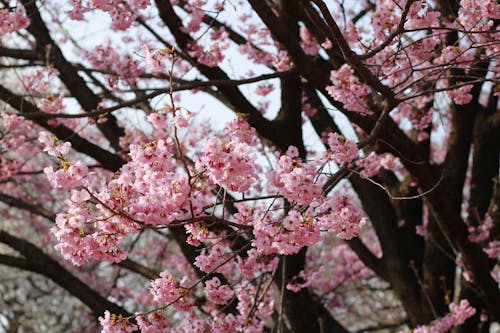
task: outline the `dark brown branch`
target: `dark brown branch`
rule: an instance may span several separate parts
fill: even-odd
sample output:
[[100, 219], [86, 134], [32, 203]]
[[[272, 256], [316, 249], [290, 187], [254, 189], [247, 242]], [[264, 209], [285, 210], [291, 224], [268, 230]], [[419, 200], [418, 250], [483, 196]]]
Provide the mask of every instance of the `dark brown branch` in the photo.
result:
[[293, 70], [291, 71], [266, 74], [255, 77], [246, 79], [236, 80], [227, 79], [217, 80], [201, 81], [185, 82], [170, 88], [159, 89], [153, 92], [119, 104], [112, 107], [100, 109], [90, 112], [73, 114], [57, 113], [48, 113], [42, 112], [34, 113], [30, 113], [24, 116], [30, 119], [53, 119], [62, 118], [71, 119], [89, 117], [99, 117], [127, 107], [131, 107], [163, 94], [167, 94], [171, 91], [174, 92], [197, 89], [204, 87], [218, 87], [243, 85], [257, 82], [276, 78], [283, 77], [293, 72]]
[[418, 240], [415, 234], [409, 235], [403, 230], [398, 227], [398, 217], [390, 200], [384, 190], [370, 182], [361, 178], [354, 173], [349, 179], [360, 199], [364, 210], [369, 217], [376, 232], [382, 250], [383, 256], [381, 260], [377, 260], [382, 263], [375, 267], [374, 271], [383, 269], [386, 271], [380, 276], [384, 278], [389, 282], [403, 304], [405, 309], [412, 324], [422, 324], [432, 319], [432, 313], [429, 313], [427, 307], [423, 306], [422, 293], [418, 281], [411, 268], [411, 263], [415, 261], [414, 254], [416, 245], [422, 247], [422, 242], [418, 243]]
[[159, 272], [156, 271], [133, 260], [129, 258], [126, 259], [116, 264], [117, 265], [121, 267], [125, 268], [133, 272], [141, 275], [148, 279], [153, 280], [159, 278]]
[[55, 215], [51, 212], [46, 209], [42, 206], [30, 203], [3, 193], [0, 193], [0, 201], [7, 205], [29, 211], [30, 212], [43, 217], [49, 220], [54, 221]]
[[345, 241], [349, 246], [356, 254], [362, 262], [384, 280], [389, 281], [388, 276], [388, 272], [384, 268], [383, 261], [375, 256], [366, 246], [361, 239], [356, 237], [350, 240]]
[[18, 260], [11, 258], [0, 257], [6, 263], [8, 262], [15, 265], [20, 268], [44, 275], [52, 280], [73, 295], [79, 299], [91, 309], [95, 315], [101, 315], [107, 310], [115, 314], [119, 314], [123, 316], [131, 316], [128, 311], [103, 297], [80, 280], [58, 263], [31, 243], [27, 241], [9, 234], [5, 230], [0, 230], [0, 242], [4, 243], [24, 256], [24, 261]]
[[[306, 159], [306, 152], [303, 141], [302, 134], [302, 85], [300, 76], [295, 73], [290, 73], [290, 75], [284, 76], [280, 79], [281, 101], [281, 107], [279, 112], [273, 122], [277, 125], [277, 129], [281, 134], [277, 138], [283, 147], [287, 145], [292, 145], [298, 148], [300, 157]], [[296, 0], [279, 1], [280, 20], [280, 24], [288, 27], [289, 33], [299, 39], [298, 12], [298, 4]]]
[[13, 256], [0, 254], [0, 264], [25, 270], [30, 270], [30, 265], [28, 261], [28, 260], [19, 257], [15, 257]]
[[32, 50], [24, 49], [15, 49], [3, 47], [0, 47], [0, 56], [13, 58], [26, 60], [35, 61], [43, 60], [43, 58], [36, 52]]
[[[327, 309], [323, 306], [319, 300], [314, 300], [309, 290], [305, 288], [296, 293], [282, 287], [292, 280], [294, 277], [298, 276], [305, 262], [306, 247], [298, 253], [290, 256], [281, 256], [277, 272], [274, 277], [279, 289], [284, 291], [282, 298], [286, 315], [291, 327], [291, 332], [325, 332], [348, 333], [347, 329], [334, 319]], [[284, 274], [281, 273], [284, 269]]]

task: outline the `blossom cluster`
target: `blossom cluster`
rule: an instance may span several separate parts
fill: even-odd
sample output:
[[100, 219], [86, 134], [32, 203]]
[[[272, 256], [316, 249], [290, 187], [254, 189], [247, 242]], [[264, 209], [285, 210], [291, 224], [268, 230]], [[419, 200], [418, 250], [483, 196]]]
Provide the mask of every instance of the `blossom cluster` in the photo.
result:
[[111, 71], [113, 74], [106, 75], [106, 80], [109, 86], [113, 89], [118, 89], [117, 83], [124, 81], [126, 85], [130, 86], [134, 85], [138, 76], [143, 73], [143, 69], [139, 67], [139, 62], [135, 60], [129, 55], [121, 56], [117, 50], [113, 49], [110, 45], [104, 46], [101, 45], [96, 47], [92, 52], [86, 52], [85, 57], [92, 65], [95, 68], [104, 71]]
[[74, 20], [83, 20], [85, 13], [95, 9], [98, 9], [110, 15], [112, 22], [111, 27], [116, 30], [126, 30], [132, 25], [139, 16], [139, 11], [147, 8], [150, 4], [150, 0], [136, 0], [126, 1], [104, 0], [96, 0], [85, 2], [78, 0], [71, 0], [72, 9], [67, 12], [69, 17]]
[[415, 333], [443, 333], [448, 332], [452, 328], [456, 326], [462, 325], [466, 320], [474, 315], [476, 311], [469, 303], [466, 299], [462, 299], [459, 304], [454, 303], [450, 303], [449, 307], [450, 313], [441, 318], [434, 321], [429, 325], [416, 327], [413, 331]]
[[109, 312], [110, 311], [105, 311], [104, 317], [99, 317], [99, 321], [101, 325], [102, 329], [101, 328], [101, 333], [131, 333], [136, 331], [138, 327], [130, 323], [128, 319], [124, 318], [120, 315], [116, 315]]
[[330, 232], [335, 232], [341, 239], [351, 239], [357, 236], [361, 230], [362, 226], [366, 223], [366, 219], [363, 215], [361, 210], [354, 204], [348, 195], [337, 193], [326, 198], [323, 202], [316, 210], [318, 213], [317, 222], [320, 227], [325, 229]]
[[223, 305], [227, 303], [234, 295], [234, 291], [230, 287], [226, 285], [221, 285], [220, 280], [216, 277], [215, 277], [205, 282], [205, 287], [204, 292], [208, 299], [212, 302], [216, 304]]
[[286, 154], [282, 155], [276, 163], [276, 168], [267, 174], [269, 183], [277, 189], [284, 197], [301, 205], [308, 205], [316, 198], [320, 196], [322, 191], [321, 185], [316, 182], [317, 171], [319, 166], [317, 162], [305, 163], [300, 160], [298, 154], [298, 150], [294, 147], [290, 147]]
[[0, 8], [0, 36], [25, 28], [29, 25], [30, 21], [26, 16], [24, 8], [19, 5], [15, 10], [11, 11], [6, 9]]
[[231, 191], [242, 192], [247, 191], [257, 179], [256, 171], [257, 167], [253, 158], [251, 145], [255, 140], [255, 130], [249, 126], [246, 122], [240, 119], [237, 119], [228, 125], [225, 131], [225, 136], [212, 138], [207, 141], [202, 148], [204, 153], [196, 162], [196, 168], [207, 175], [210, 181], [221, 185]]
[[268, 255], [271, 254], [277, 254], [288, 255], [296, 253], [305, 246], [309, 246], [318, 242], [320, 238], [320, 230], [317, 224], [313, 222], [310, 218], [304, 216], [295, 210], [291, 210], [281, 221], [273, 221], [270, 217], [262, 218], [256, 222], [253, 231], [255, 238], [253, 245], [258, 249], [260, 253]]
[[356, 143], [352, 140], [345, 139], [345, 138], [337, 133], [328, 133], [327, 143], [329, 147], [330, 158], [336, 163], [340, 165], [346, 163], [350, 163], [355, 160], [358, 156], [359, 150]]
[[155, 302], [166, 305], [171, 304], [179, 310], [188, 311], [193, 307], [194, 299], [189, 296], [189, 288], [185, 285], [186, 281], [177, 282], [170, 273], [165, 271], [160, 273], [160, 277], [151, 283], [151, 293]]
[[368, 104], [368, 97], [373, 90], [366, 84], [362, 83], [356, 75], [352, 67], [347, 64], [343, 64], [338, 70], [333, 70], [331, 73], [330, 78], [332, 85], [326, 88], [330, 96], [336, 100], [342, 103], [347, 110], [359, 113], [363, 115], [369, 115], [373, 113]]

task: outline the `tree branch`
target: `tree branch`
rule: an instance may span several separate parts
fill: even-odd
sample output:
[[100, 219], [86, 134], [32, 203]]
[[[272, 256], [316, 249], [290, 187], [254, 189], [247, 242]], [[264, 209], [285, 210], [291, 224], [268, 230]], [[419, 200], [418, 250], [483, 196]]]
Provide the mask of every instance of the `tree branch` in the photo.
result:
[[5, 231], [0, 229], [0, 241], [23, 255], [26, 259], [17, 259], [19, 258], [1, 256], [0, 259], [5, 264], [9, 263], [16, 265], [15, 267], [20, 268], [44, 275], [65, 289], [74, 296], [78, 298], [92, 310], [95, 315], [101, 315], [107, 310], [115, 314], [119, 314], [123, 316], [130, 316], [130, 313], [123, 308], [108, 300], [100, 295], [72, 274], [57, 262], [44, 253], [33, 244], [20, 238], [11, 235]]

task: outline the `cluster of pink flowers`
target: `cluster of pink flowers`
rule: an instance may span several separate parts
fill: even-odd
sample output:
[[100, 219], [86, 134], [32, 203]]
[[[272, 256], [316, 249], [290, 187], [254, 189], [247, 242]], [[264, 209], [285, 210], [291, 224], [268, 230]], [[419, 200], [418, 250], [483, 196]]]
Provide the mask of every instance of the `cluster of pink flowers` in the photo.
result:
[[36, 97], [34, 99], [37, 106], [42, 112], [52, 113], [59, 112], [64, 109], [63, 101], [64, 97], [64, 92], [61, 91], [58, 95], [51, 93], [51, 88], [54, 89], [54, 79], [58, 76], [58, 71], [51, 66], [47, 66], [42, 69], [33, 72], [22, 76], [23, 85], [22, 86], [23, 90]]
[[265, 65], [269, 66], [275, 63], [285, 70], [290, 68], [290, 64], [287, 60], [283, 59], [283, 61], [274, 56], [270, 53], [257, 48], [249, 41], [246, 43], [238, 46], [239, 53], [243, 55], [253, 62], [253, 63]]
[[[119, 244], [124, 235], [135, 232], [143, 223], [152, 225], [167, 224], [172, 220], [186, 218], [189, 199], [190, 185], [186, 176], [181, 173], [174, 172], [177, 165], [172, 158], [173, 142], [160, 140], [141, 146], [131, 146], [130, 156], [132, 160], [121, 168], [119, 176], [102, 185], [100, 190], [92, 193], [96, 201], [88, 199], [88, 195], [83, 192], [66, 202], [67, 214], [58, 214], [55, 228], [52, 230], [60, 243], [55, 247], [76, 264], [82, 264], [91, 258], [115, 262], [126, 258], [126, 253], [120, 249]], [[89, 169], [80, 162], [73, 164], [63, 161], [67, 167], [54, 171], [51, 166], [46, 168], [46, 174], [55, 187], [68, 188], [87, 186], [85, 178]], [[207, 204], [199, 194], [199, 205]], [[158, 201], [158, 196], [165, 199]]]
[[351, 239], [357, 236], [363, 226], [366, 222], [366, 219], [359, 208], [352, 203], [351, 198], [347, 195], [336, 192], [334, 195], [327, 197], [316, 210], [318, 225], [330, 232], [335, 232], [341, 239]]
[[201, 245], [203, 241], [207, 240], [210, 236], [213, 236], [213, 233], [208, 230], [205, 223], [190, 223], [185, 226], [186, 231], [189, 236], [186, 242], [191, 245], [194, 246], [199, 246]]
[[327, 153], [334, 162], [340, 165], [346, 163], [350, 163], [358, 157], [359, 150], [356, 143], [352, 140], [345, 139], [344, 137], [336, 133], [329, 133], [328, 135], [327, 142], [329, 149]]
[[34, 95], [40, 95], [45, 94], [50, 90], [51, 84], [58, 75], [58, 71], [54, 67], [50, 66], [46, 66], [46, 67], [25, 75], [21, 77], [23, 89], [27, 92]]
[[154, 301], [160, 304], [166, 305], [171, 304], [177, 309], [184, 311], [190, 311], [194, 303], [194, 299], [190, 295], [188, 287], [184, 285], [186, 282], [184, 278], [180, 283], [176, 282], [172, 275], [166, 271], [160, 272], [160, 278], [157, 279], [151, 282], [151, 287], [150, 291], [153, 296]]
[[[101, 221], [95, 220], [95, 216], [84, 206], [90, 202], [90, 196], [88, 192], [84, 190], [73, 190], [71, 198], [66, 201], [67, 209], [66, 213], [57, 214], [56, 219], [56, 226], [51, 229], [58, 242], [55, 247], [62, 255], [65, 259], [70, 260], [76, 265], [82, 265], [91, 258], [98, 260], [105, 260], [109, 262], [118, 262], [124, 260], [127, 256], [127, 252], [120, 249], [121, 235], [126, 230], [124, 226], [117, 228], [109, 221], [103, 220]], [[111, 228], [105, 228], [106, 223], [113, 227]]]
[[[238, 46], [238, 51], [254, 63], [268, 66], [272, 66], [273, 62], [279, 61], [272, 53], [264, 50], [268, 45], [272, 45], [273, 41], [270, 37], [270, 33], [268, 29], [261, 29], [261, 27], [253, 22], [250, 18], [252, 16], [245, 14], [239, 16], [240, 25], [238, 28], [246, 35], [247, 42]], [[287, 54], [285, 53], [280, 53], [279, 55]], [[260, 48], [259, 46], [265, 46]]]
[[403, 4], [399, 2], [397, 7], [394, 1], [376, 0], [376, 10], [372, 16], [371, 27], [373, 28], [376, 39], [381, 40], [385, 40], [388, 35], [392, 32], [391, 28], [397, 25], [400, 19], [400, 12], [397, 11]]
[[466, 299], [462, 299], [459, 304], [450, 303], [449, 307], [450, 313], [441, 318], [434, 321], [429, 325], [425, 326], [419, 326], [412, 331], [415, 333], [444, 333], [449, 331], [453, 327], [461, 325], [469, 318], [473, 316], [477, 312], [469, 303]]
[[426, 103], [432, 102], [433, 96], [428, 97], [416, 98], [409, 102], [405, 102], [398, 105], [399, 117], [406, 117], [411, 123], [413, 128], [417, 130], [422, 131], [428, 127], [432, 121], [432, 118], [434, 109], [425, 107]]
[[79, 161], [73, 163], [63, 160], [59, 168], [55, 169], [51, 166], [45, 167], [44, 172], [47, 178], [54, 188], [69, 189], [84, 185], [87, 176], [89, 171], [87, 166], [83, 162]]
[[[433, 60], [434, 63], [446, 67], [450, 67], [465, 68], [474, 62], [475, 54], [474, 50], [469, 48], [467, 44], [460, 44], [457, 46], [448, 46], [441, 51], [441, 55]], [[446, 80], [446, 86], [448, 86], [448, 82], [447, 78], [442, 80]]]
[[264, 84], [259, 84], [255, 90], [255, 94], [259, 96], [266, 96], [270, 93], [275, 89], [273, 84], [269, 83], [262, 83]]
[[131, 55], [127, 54], [125, 56], [121, 56], [115, 49], [108, 45], [106, 46], [98, 46], [91, 52], [85, 52], [85, 58], [92, 64], [93, 68], [105, 71], [110, 70], [117, 74], [110, 75], [106, 75], [107, 82], [110, 87], [116, 89], [116, 84], [119, 80], [123, 80], [128, 85], [133, 85], [136, 81], [137, 77], [144, 71], [139, 66], [138, 61], [134, 60]]
[[203, 249], [200, 255], [197, 256], [194, 264], [203, 272], [210, 273], [215, 271], [227, 260], [225, 248], [220, 244], [216, 244], [207, 251], [207, 249]]
[[111, 27], [116, 30], [126, 30], [134, 23], [138, 16], [139, 11], [147, 8], [150, 4], [150, 0], [136, 0], [126, 1], [104, 0], [92, 0], [87, 2], [86, 4], [81, 1], [71, 0], [72, 8], [68, 13], [68, 15], [71, 19], [78, 20], [83, 20], [85, 12], [95, 9], [102, 10], [110, 15], [112, 22]]
[[151, 71], [154, 73], [166, 73], [170, 70], [169, 65], [172, 59], [172, 51], [169, 49], [154, 49], [147, 45], [143, 45], [142, 48], [146, 63]]
[[372, 177], [379, 173], [380, 170], [382, 166], [381, 161], [379, 155], [374, 152], [372, 152], [367, 156], [363, 157], [356, 161], [357, 166], [362, 168], [361, 172], [361, 176], [368, 178]]
[[228, 124], [225, 137], [215, 137], [207, 141], [203, 147], [203, 154], [196, 162], [196, 169], [206, 174], [211, 182], [219, 184], [231, 191], [242, 192], [247, 191], [257, 179], [256, 167], [252, 152], [251, 144], [255, 138], [255, 130], [249, 127], [243, 120], [238, 119]]
[[246, 278], [250, 280], [256, 277], [256, 275], [263, 273], [270, 272], [277, 268], [279, 262], [279, 258], [274, 255], [266, 255], [261, 252], [255, 248], [251, 248], [247, 253], [247, 257], [243, 259], [239, 255], [237, 258], [237, 265], [242, 275]]
[[304, 51], [307, 55], [311, 55], [313, 56], [318, 54], [320, 47], [319, 43], [317, 41], [307, 28], [305, 26], [301, 26], [300, 31], [301, 45]]
[[209, 67], [215, 67], [219, 65], [223, 61], [225, 57], [224, 51], [229, 47], [229, 43], [223, 39], [217, 41], [212, 43], [206, 51], [201, 45], [195, 44], [191, 46], [189, 53], [190, 55], [198, 60], [198, 62]]
[[460, 105], [468, 104], [472, 99], [473, 98], [471, 93], [470, 92], [472, 88], [472, 85], [468, 84], [470, 85], [465, 85], [461, 87], [457, 88], [447, 91], [448, 96], [453, 100], [455, 104]]
[[105, 311], [104, 317], [99, 317], [99, 321], [102, 327], [101, 333], [130, 333], [135, 332], [138, 328], [137, 326], [130, 323], [128, 319], [124, 318], [120, 315], [116, 315], [109, 312], [110, 311]]
[[141, 314], [136, 316], [136, 321], [141, 333], [151, 333], [166, 332], [171, 329], [170, 321], [168, 317], [164, 313], [161, 309], [153, 312], [146, 316]]
[[330, 78], [332, 85], [326, 88], [331, 97], [344, 104], [344, 106], [347, 110], [357, 112], [363, 115], [368, 115], [373, 114], [367, 104], [367, 99], [372, 90], [369, 86], [361, 82], [355, 74], [353, 69], [347, 64], [343, 64], [338, 70], [333, 70], [331, 73]]
[[270, 171], [267, 175], [269, 183], [277, 189], [279, 193], [289, 200], [293, 201], [301, 205], [309, 205], [313, 200], [321, 195], [322, 191], [321, 185], [316, 182], [316, 178], [319, 166], [317, 161], [309, 162], [302, 162], [299, 158], [297, 149], [291, 145], [285, 155], [280, 156], [276, 164], [275, 170]]
[[296, 253], [303, 247], [312, 245], [316, 243], [320, 240], [320, 231], [318, 226], [314, 222], [312, 218], [304, 216], [299, 212], [295, 210], [290, 210], [287, 215], [279, 221], [275, 221], [270, 218], [264, 218], [256, 221], [253, 232], [256, 237], [252, 244], [263, 254], [277, 254], [288, 255]]
[[49, 113], [54, 113], [59, 112], [64, 108], [63, 103], [64, 93], [62, 92], [55, 96], [50, 94], [45, 98], [43, 98], [39, 103], [38, 101], [37, 105], [41, 111]]
[[63, 142], [59, 141], [57, 137], [50, 133], [45, 131], [40, 132], [38, 140], [44, 147], [43, 151], [48, 153], [50, 155], [55, 157], [59, 157], [67, 154], [71, 147], [71, 142]]
[[278, 71], [286, 71], [290, 69], [292, 65], [291, 59], [289, 57], [286, 51], [280, 50], [278, 54], [274, 59], [272, 63], [272, 64], [276, 69]]
[[212, 319], [202, 319], [194, 315], [194, 314], [186, 318], [179, 327], [171, 330], [172, 333], [212, 332], [215, 333], [241, 332], [250, 333], [264, 333], [264, 324], [255, 318], [249, 318], [246, 316], [240, 315], [236, 316], [232, 314], [228, 314], [214, 313]]
[[488, 247], [484, 249], [484, 252], [491, 258], [497, 260], [499, 260], [500, 256], [500, 242], [499, 240], [495, 240], [488, 243]]
[[413, 3], [410, 7], [408, 14], [408, 18], [405, 24], [405, 29], [418, 29], [423, 28], [427, 29], [430, 27], [439, 27], [439, 21], [440, 13], [434, 10], [427, 1], [418, 0]]
[[0, 156], [0, 181], [3, 181], [12, 177], [20, 172], [23, 166], [23, 162], [22, 161], [4, 156]]
[[174, 129], [184, 128], [188, 127], [191, 121], [193, 114], [192, 112], [179, 108], [174, 109], [168, 105], [164, 107], [165, 113], [159, 113], [157, 112], [149, 114], [145, 119], [154, 127], [154, 132], [151, 137], [158, 140], [164, 140], [166, 137], [168, 142], [173, 141], [169, 137], [174, 133]]
[[205, 287], [204, 292], [208, 300], [215, 304], [223, 305], [227, 303], [234, 295], [234, 291], [227, 285], [221, 285], [220, 280], [216, 277], [215, 277], [205, 282]]
[[[297, 276], [288, 283], [287, 288], [295, 292], [307, 287], [316, 289], [319, 293], [323, 294], [328, 292], [334, 290], [347, 281], [351, 281], [365, 278], [371, 275], [372, 273], [349, 247], [346, 243], [341, 243], [331, 247], [330, 251], [323, 251], [319, 254], [313, 250], [308, 253], [308, 264], [305, 270], [301, 271]], [[325, 262], [331, 263], [331, 265], [325, 266]]]
[[195, 0], [193, 1], [189, 1], [185, 3], [184, 7], [189, 13], [188, 17], [189, 21], [181, 29], [186, 33], [192, 33], [196, 32], [200, 30], [203, 17], [205, 13], [202, 7], [206, 4], [206, 0]]
[[62, 142], [48, 132], [42, 131], [39, 136], [38, 140], [44, 147], [43, 151], [47, 152], [50, 155], [56, 157], [60, 160], [60, 164], [56, 170], [51, 166], [44, 167], [44, 172], [50, 182], [54, 188], [67, 189], [71, 189], [85, 184], [86, 178], [89, 172], [88, 167], [81, 161], [71, 162], [66, 159], [65, 154], [67, 154], [72, 145], [68, 142]]
[[308, 101], [306, 96], [304, 94], [302, 97], [302, 108], [305, 115], [309, 117], [313, 117], [317, 112], [318, 111], [317, 109], [312, 107], [312, 106]]
[[25, 28], [29, 25], [30, 21], [26, 16], [24, 8], [19, 5], [13, 12], [3, 8], [0, 8], [0, 36]]
[[[238, 301], [237, 309], [243, 318], [248, 318], [249, 314], [251, 314], [252, 309], [255, 310], [255, 317], [265, 318], [269, 317], [274, 311], [274, 302], [271, 294], [268, 290], [266, 293], [263, 289], [259, 289], [254, 285], [249, 283], [245, 285], [241, 285], [235, 290]], [[259, 302], [256, 307], [254, 306], [256, 298]]]
[[477, 1], [471, 0], [460, 0], [460, 8], [458, 14], [457, 22], [460, 24], [462, 29], [474, 31], [487, 31], [493, 24], [492, 19], [496, 19], [500, 18], [500, 5], [494, 0], [481, 0]]
[[[95, 195], [112, 208], [120, 210], [126, 215], [150, 225], [167, 224], [174, 219], [184, 219], [187, 215], [187, 211], [182, 208], [187, 208], [189, 203], [190, 184], [187, 175], [176, 171], [179, 162], [173, 158], [174, 145], [171, 139], [150, 142], [143, 146], [130, 146], [130, 153], [131, 161], [122, 167], [119, 177], [109, 182], [105, 188]], [[158, 201], [158, 196], [164, 199]]]
[[[33, 145], [33, 143], [39, 135], [40, 129], [23, 120], [23, 117], [3, 112], [0, 116], [0, 145], [2, 152], [0, 155], [0, 180], [4, 187], [11, 182], [4, 181], [17, 175], [21, 170], [25, 171], [39, 169], [39, 163], [35, 162], [34, 164], [30, 163], [35, 156], [39, 155], [41, 148], [37, 145]], [[5, 187], [3, 191], [8, 191]], [[10, 153], [15, 151], [15, 154]]]
[[[358, 30], [352, 21], [348, 21], [343, 30], [343, 34], [346, 40], [351, 46], [351, 47], [355, 46], [359, 42], [360, 38], [358, 31]], [[323, 44], [322, 42], [322, 47], [326, 48], [327, 49], [332, 47], [332, 43], [328, 38]]]

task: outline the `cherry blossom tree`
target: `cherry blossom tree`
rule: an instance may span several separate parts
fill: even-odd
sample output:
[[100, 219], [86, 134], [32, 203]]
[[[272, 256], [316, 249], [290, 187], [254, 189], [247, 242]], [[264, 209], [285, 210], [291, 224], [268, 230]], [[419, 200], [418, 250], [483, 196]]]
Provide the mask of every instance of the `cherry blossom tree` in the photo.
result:
[[500, 320], [500, 191], [499, 172], [500, 126], [499, 96], [500, 6], [495, 0], [375, 0], [353, 1], [325, 0], [37, 0], [1, 0], [0, 5], [0, 147], [0, 253], [2, 298], [0, 324], [7, 330], [102, 332], [401, 332], [488, 332], [492, 324]]

